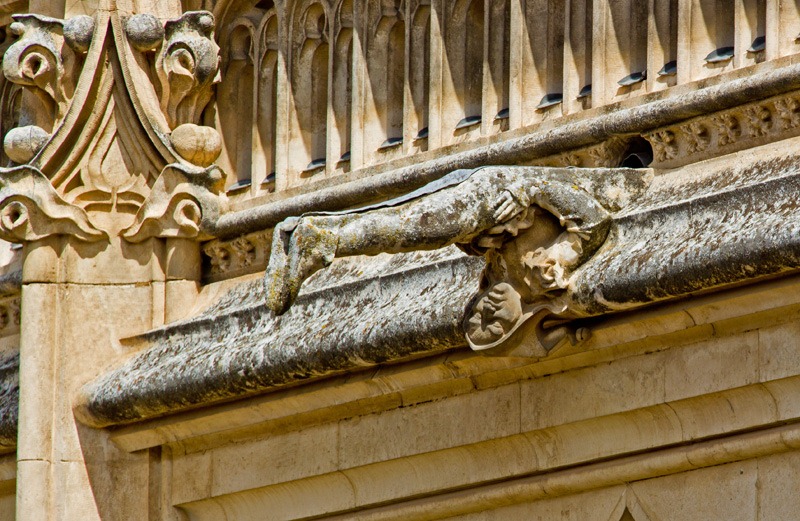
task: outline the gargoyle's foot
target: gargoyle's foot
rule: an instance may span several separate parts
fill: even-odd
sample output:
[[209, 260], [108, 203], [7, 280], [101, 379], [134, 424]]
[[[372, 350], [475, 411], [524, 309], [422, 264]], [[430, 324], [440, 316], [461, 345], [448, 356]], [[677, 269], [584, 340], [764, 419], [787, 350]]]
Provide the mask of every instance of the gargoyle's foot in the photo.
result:
[[286, 278], [288, 271], [288, 254], [291, 236], [298, 223], [298, 218], [289, 218], [275, 227], [273, 235], [269, 261], [264, 280], [267, 306], [277, 315], [283, 314], [289, 307], [289, 301], [288, 288], [286, 284]]
[[267, 285], [267, 305], [277, 316], [285, 313], [295, 300], [304, 281], [317, 271], [331, 264], [335, 257], [338, 241], [336, 232], [318, 227], [303, 218], [285, 222], [276, 227], [273, 237], [272, 251], [265, 281]]

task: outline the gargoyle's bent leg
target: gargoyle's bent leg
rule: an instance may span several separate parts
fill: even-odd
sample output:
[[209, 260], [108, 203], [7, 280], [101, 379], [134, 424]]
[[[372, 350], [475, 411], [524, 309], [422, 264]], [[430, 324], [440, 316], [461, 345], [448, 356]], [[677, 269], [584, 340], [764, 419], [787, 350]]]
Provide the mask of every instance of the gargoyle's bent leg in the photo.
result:
[[[502, 196], [518, 177], [513, 169], [494, 170], [490, 173], [480, 171], [463, 182], [422, 198], [416, 199], [396, 207], [377, 208], [366, 212], [332, 215], [310, 215], [286, 221], [277, 227], [273, 236], [272, 252], [266, 276], [267, 291], [269, 307], [278, 314], [285, 312], [297, 296], [302, 282], [312, 274], [331, 263], [333, 258], [357, 255], [371, 255], [436, 249], [455, 243], [467, 243], [478, 234], [496, 225], [498, 208], [505, 200]], [[527, 197], [524, 202], [517, 203], [518, 212], [527, 207]]]

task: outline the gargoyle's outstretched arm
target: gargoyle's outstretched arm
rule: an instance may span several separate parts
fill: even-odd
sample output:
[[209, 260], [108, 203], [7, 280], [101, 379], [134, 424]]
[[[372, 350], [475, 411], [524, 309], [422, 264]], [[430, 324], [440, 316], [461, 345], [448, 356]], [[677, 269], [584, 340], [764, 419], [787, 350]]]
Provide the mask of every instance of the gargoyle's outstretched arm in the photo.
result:
[[374, 208], [368, 211], [323, 215], [310, 215], [289, 219], [277, 226], [273, 238], [271, 257], [265, 278], [269, 308], [279, 314], [285, 312], [297, 296], [302, 282], [316, 271], [330, 264], [335, 257], [436, 249], [455, 243], [468, 243], [481, 234], [496, 228], [534, 203], [554, 214], [567, 227], [588, 238], [609, 217], [604, 209], [586, 192], [574, 184], [568, 170], [539, 167], [487, 167], [477, 170], [463, 182], [399, 205]]

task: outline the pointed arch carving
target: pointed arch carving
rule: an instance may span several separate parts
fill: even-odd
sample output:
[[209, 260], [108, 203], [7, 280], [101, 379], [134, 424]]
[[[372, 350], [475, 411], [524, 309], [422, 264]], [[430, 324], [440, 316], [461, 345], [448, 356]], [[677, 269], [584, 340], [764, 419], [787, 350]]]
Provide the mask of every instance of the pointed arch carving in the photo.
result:
[[290, 39], [292, 47], [290, 56], [292, 111], [290, 127], [290, 146], [294, 145], [299, 152], [290, 158], [290, 170], [301, 176], [309, 176], [325, 171], [328, 162], [327, 153], [328, 122], [327, 117], [329, 86], [330, 43], [331, 39], [330, 31], [331, 7], [327, 2], [315, 0], [296, 3], [290, 22]]
[[330, 140], [333, 155], [332, 159], [337, 159], [337, 167], [348, 170], [350, 166], [353, 120], [353, 101], [352, 94], [353, 90], [354, 44], [354, 11], [353, 0], [341, 0], [338, 4], [336, 9], [335, 42], [333, 55], [332, 88], [332, 97], [331, 101], [333, 117]]

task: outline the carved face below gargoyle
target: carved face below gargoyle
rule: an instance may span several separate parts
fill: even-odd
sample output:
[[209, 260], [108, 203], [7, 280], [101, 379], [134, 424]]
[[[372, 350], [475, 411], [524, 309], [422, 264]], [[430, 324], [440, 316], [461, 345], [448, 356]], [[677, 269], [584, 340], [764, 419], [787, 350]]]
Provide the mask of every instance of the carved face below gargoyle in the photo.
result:
[[472, 305], [471, 314], [465, 321], [466, 334], [476, 346], [491, 345], [501, 340], [511, 333], [519, 324], [523, 316], [521, 296], [509, 283], [502, 282], [492, 286], [480, 294], [476, 302]]
[[[468, 305], [464, 321], [464, 328], [469, 345], [476, 350], [490, 349], [504, 342], [524, 323], [534, 315], [544, 310], [556, 313], [563, 311], [565, 307], [558, 299], [559, 294], [564, 292], [566, 280], [562, 273], [557, 272], [561, 255], [578, 255], [568, 234], [563, 233], [563, 229], [552, 215], [537, 207], [532, 207], [516, 218], [513, 228], [518, 232], [514, 241], [502, 241], [501, 247], [485, 252], [487, 264], [481, 283], [481, 290]], [[478, 242], [494, 242], [488, 232], [485, 236], [476, 238]]]

